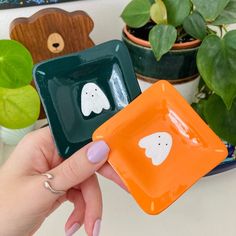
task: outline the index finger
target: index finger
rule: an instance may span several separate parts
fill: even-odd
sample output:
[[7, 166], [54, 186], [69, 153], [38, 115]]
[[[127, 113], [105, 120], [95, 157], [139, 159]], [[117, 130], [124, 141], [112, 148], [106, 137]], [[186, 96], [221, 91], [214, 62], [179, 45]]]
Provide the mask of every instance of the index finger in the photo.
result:
[[103, 176], [104, 177], [114, 182], [126, 191], [129, 192], [128, 188], [126, 186], [119, 176], [107, 161], [97, 172]]

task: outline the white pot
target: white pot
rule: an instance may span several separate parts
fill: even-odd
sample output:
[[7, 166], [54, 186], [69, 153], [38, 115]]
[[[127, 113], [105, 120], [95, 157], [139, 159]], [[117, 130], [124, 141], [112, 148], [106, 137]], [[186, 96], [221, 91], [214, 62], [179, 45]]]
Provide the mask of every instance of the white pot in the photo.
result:
[[[190, 104], [195, 101], [195, 96], [198, 90], [198, 86], [200, 78], [201, 77], [196, 77], [196, 78], [190, 81], [178, 84], [175, 84], [174, 86], [178, 91], [188, 102]], [[142, 91], [146, 90], [148, 88], [152, 85], [152, 83], [144, 81], [145, 80], [138, 80], [140, 86]]]
[[1, 137], [2, 142], [8, 145], [14, 145], [18, 144], [21, 139], [28, 133], [32, 131], [34, 128], [35, 124], [32, 125], [25, 128], [19, 129], [10, 129], [3, 127], [1, 127], [0, 137]]

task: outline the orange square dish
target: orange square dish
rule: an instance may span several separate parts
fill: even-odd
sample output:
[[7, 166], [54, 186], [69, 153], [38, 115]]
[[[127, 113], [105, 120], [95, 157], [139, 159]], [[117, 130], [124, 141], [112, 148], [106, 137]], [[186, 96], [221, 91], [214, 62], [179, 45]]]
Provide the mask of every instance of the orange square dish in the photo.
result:
[[159, 81], [132, 102], [124, 109], [107, 121], [96, 130], [93, 135], [93, 140], [98, 140], [102, 139], [106, 141], [111, 149], [108, 161], [124, 182], [132, 195], [143, 210], [150, 214], [158, 214], [166, 208], [177, 199], [201, 177], [206, 174], [227, 157], [227, 150], [224, 144], [219, 138], [204, 122], [172, 85], [165, 81]]

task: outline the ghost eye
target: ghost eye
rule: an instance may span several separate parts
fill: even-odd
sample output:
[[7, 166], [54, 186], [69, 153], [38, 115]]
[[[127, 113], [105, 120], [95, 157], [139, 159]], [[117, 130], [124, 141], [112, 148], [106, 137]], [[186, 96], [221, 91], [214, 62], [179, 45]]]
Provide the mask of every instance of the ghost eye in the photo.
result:
[[160, 143], [157, 144], [160, 146]]
[[160, 136], [157, 137], [160, 138]]
[[93, 97], [94, 97], [94, 95], [90, 95]]
[[165, 145], [168, 146], [168, 144]]
[[96, 87], [95, 90], [96, 91], [97, 91]]
[[88, 94], [88, 92], [85, 93]]

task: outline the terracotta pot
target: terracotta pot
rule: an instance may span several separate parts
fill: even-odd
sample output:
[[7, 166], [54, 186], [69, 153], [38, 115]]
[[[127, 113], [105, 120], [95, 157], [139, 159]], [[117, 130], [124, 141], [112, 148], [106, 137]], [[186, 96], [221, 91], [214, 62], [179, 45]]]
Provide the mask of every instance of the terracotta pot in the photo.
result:
[[180, 83], [193, 80], [198, 76], [198, 72], [196, 62], [196, 55], [201, 41], [197, 40], [190, 42], [178, 44], [175, 44], [173, 48], [163, 56], [160, 61], [157, 61], [152, 50], [148, 41], [142, 40], [130, 34], [125, 26], [122, 36], [122, 38], [128, 49], [130, 53], [133, 62], [134, 68], [139, 78], [146, 81], [152, 83], [160, 79], [164, 79], [169, 81], [172, 83]]
[[[151, 45], [149, 41], [143, 40], [141, 39], [136, 37], [130, 33], [129, 32], [127, 29], [127, 26], [125, 26], [123, 30], [128, 39], [129, 39], [133, 42], [137, 44], [142, 46], [151, 48]], [[201, 43], [201, 41], [197, 39], [196, 40], [188, 42], [180, 43], [175, 43], [172, 48], [173, 50], [184, 49], [196, 47], [200, 45]]]

